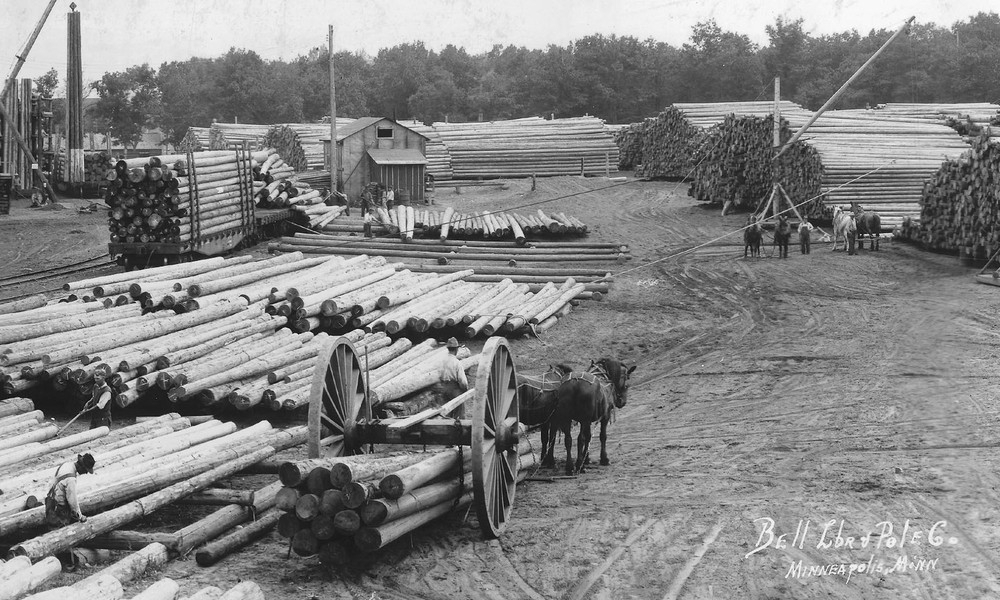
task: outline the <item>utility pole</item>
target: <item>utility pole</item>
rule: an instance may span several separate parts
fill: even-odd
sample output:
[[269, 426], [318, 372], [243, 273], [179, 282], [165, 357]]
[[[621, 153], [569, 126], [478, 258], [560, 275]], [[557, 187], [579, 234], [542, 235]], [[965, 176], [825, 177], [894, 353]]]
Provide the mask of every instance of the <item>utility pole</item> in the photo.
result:
[[334, 39], [334, 25], [329, 25], [328, 41], [329, 49], [330, 100], [330, 123], [331, 181], [331, 193], [339, 192], [340, 184], [340, 158], [337, 145], [337, 114], [335, 84]]
[[22, 53], [16, 56], [17, 60], [8, 78], [0, 95], [0, 103], [4, 100], [8, 94], [15, 80], [42, 28], [57, 0], [50, 0], [43, 14], [29, 38]]

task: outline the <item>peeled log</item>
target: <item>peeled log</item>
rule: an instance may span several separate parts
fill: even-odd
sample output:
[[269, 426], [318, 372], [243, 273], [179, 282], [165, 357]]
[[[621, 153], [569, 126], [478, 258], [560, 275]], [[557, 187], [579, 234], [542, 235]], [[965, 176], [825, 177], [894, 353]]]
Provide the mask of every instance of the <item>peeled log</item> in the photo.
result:
[[[366, 455], [351, 457], [331, 457], [305, 460], [301, 461], [293, 461], [282, 463], [279, 469], [279, 478], [282, 484], [289, 487], [294, 487], [304, 483], [308, 475], [314, 468], [322, 466], [328, 468], [334, 464], [343, 462], [345, 463], [362, 464], [372, 458]], [[394, 453], [397, 455], [401, 453]]]
[[148, 570], [163, 566], [169, 558], [167, 547], [159, 543], [152, 543], [100, 571], [80, 582], [80, 585], [89, 580], [95, 580], [102, 576], [110, 576], [124, 584], [143, 577]]
[[332, 464], [329, 470], [329, 480], [334, 489], [342, 489], [349, 483], [356, 481], [362, 481], [370, 479], [380, 479], [396, 471], [418, 463], [428, 457], [424, 454], [419, 453], [415, 454], [388, 457], [374, 457], [363, 463], [352, 463], [342, 462]]
[[446, 514], [456, 508], [460, 508], [471, 503], [473, 495], [470, 489], [457, 503], [453, 500], [449, 500], [406, 517], [389, 522], [377, 527], [366, 527], [359, 530], [354, 537], [355, 544], [363, 551], [372, 552], [381, 548], [398, 538], [429, 522]]
[[193, 594], [182, 598], [179, 600], [217, 600], [225, 593], [220, 588], [213, 586], [208, 586], [203, 588], [202, 588]]
[[201, 567], [210, 566], [237, 550], [246, 546], [263, 537], [275, 526], [282, 515], [281, 511], [271, 509], [262, 515], [254, 522], [241, 528], [206, 545], [196, 553], [196, 561]]
[[259, 585], [251, 581], [245, 581], [238, 584], [223, 594], [218, 600], [265, 600], [265, 596]]
[[4, 400], [0, 400], [0, 417], [5, 417], [35, 410], [33, 401], [26, 398], [11, 398]]
[[39, 587], [60, 574], [62, 570], [60, 561], [54, 557], [48, 557], [33, 565], [24, 566], [8, 574], [0, 583], [0, 600], [13, 600]]
[[418, 463], [395, 472], [381, 479], [379, 483], [379, 489], [385, 497], [394, 500], [398, 499], [404, 494], [445, 474], [459, 465], [460, 457], [458, 449], [448, 449], [434, 454]]
[[72, 586], [53, 588], [27, 598], [24, 600], [120, 600], [125, 595], [121, 582], [109, 575], [100, 575], [93, 578], [88, 578], [77, 583]]
[[147, 588], [142, 592], [134, 596], [131, 600], [174, 600], [180, 589], [178, 584], [173, 579], [165, 578], [156, 582]]

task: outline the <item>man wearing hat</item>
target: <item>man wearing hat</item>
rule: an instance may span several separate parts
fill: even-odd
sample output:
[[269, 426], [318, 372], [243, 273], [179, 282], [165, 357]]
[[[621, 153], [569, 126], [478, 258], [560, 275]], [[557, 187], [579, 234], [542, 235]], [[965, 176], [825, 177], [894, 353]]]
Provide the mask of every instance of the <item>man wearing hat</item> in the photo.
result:
[[440, 364], [440, 382], [435, 385], [435, 391], [446, 401], [453, 399], [469, 388], [468, 380], [457, 356], [459, 344], [456, 338], [452, 337], [447, 340], [446, 345], [448, 352]]
[[93, 411], [90, 427], [90, 429], [106, 426], [110, 428], [112, 424], [111, 411], [112, 402], [111, 404], [112, 391], [110, 387], [106, 382], [106, 378], [109, 374], [102, 367], [98, 367], [93, 374], [93, 388], [90, 399], [83, 409]]
[[[87, 517], [82, 513], [77, 495], [77, 474], [92, 473], [96, 462], [93, 456], [89, 453], [78, 455], [75, 462], [67, 462], [61, 465], [56, 471], [54, 481], [45, 498], [45, 517], [47, 524], [55, 528], [65, 527], [75, 522], [86, 523]], [[67, 569], [73, 571], [76, 567], [76, 556], [70, 548], [66, 553], [59, 555], [60, 560]]]
[[86, 516], [82, 513], [77, 496], [76, 478], [78, 474], [92, 473], [96, 462], [94, 458], [90, 453], [78, 455], [75, 462], [65, 462], [57, 469], [53, 483], [45, 499], [46, 520], [50, 525], [63, 526], [76, 522], [86, 522]]

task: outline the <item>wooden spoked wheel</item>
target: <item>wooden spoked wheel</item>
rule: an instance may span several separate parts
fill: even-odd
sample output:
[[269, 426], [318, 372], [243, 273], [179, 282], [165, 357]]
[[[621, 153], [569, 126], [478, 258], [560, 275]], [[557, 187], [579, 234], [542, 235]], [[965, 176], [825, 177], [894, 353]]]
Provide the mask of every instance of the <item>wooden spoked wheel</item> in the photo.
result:
[[340, 337], [327, 344], [318, 356], [311, 391], [308, 416], [308, 447], [309, 457], [353, 455], [364, 452], [364, 446], [354, 433], [358, 419], [371, 419], [371, 410], [366, 395], [362, 368], [353, 344], [348, 339]]
[[486, 538], [498, 538], [510, 518], [515, 492], [518, 467], [519, 413], [515, 368], [507, 340], [501, 337], [491, 337], [483, 348], [477, 371], [471, 434], [474, 500], [481, 529]]

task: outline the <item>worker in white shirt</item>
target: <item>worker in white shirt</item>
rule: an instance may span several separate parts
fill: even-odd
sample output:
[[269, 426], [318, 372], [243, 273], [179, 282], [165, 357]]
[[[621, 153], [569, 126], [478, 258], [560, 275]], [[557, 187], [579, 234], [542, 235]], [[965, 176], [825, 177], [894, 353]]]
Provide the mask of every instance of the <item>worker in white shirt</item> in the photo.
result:
[[453, 399], [469, 389], [469, 383], [465, 371], [462, 367], [457, 355], [459, 344], [456, 338], [450, 337], [446, 344], [448, 352], [441, 361], [439, 365], [440, 380], [434, 387], [435, 391], [441, 398], [444, 403]]

